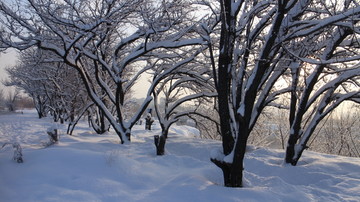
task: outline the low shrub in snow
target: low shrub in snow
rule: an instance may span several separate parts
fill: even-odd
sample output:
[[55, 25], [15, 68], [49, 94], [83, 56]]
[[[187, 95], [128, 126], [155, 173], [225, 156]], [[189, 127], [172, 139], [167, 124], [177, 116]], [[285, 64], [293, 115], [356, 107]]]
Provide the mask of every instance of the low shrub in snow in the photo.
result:
[[8, 145], [11, 145], [13, 147], [14, 151], [13, 159], [18, 163], [23, 163], [22, 153], [22, 149], [19, 143], [13, 142], [15, 143], [7, 142], [2, 145], [1, 149]]

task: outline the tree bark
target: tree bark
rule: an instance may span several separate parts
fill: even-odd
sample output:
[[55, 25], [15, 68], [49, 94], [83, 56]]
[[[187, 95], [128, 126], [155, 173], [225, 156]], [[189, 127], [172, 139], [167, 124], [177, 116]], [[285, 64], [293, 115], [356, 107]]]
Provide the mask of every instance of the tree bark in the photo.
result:
[[165, 139], [164, 135], [158, 136], [160, 135], [155, 135], [154, 138], [154, 143], [156, 147], [156, 154], [159, 155], [164, 155], [165, 153], [165, 149], [166, 137]]

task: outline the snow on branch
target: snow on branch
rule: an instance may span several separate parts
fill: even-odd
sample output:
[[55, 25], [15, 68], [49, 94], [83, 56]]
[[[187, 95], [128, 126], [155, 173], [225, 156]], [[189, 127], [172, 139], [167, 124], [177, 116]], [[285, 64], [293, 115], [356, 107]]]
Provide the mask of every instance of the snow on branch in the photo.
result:
[[306, 145], [307, 142], [320, 121], [327, 115], [340, 105], [343, 101], [354, 99], [352, 98], [359, 99], [360, 97], [360, 92], [358, 91], [350, 92], [345, 94], [341, 94], [339, 93], [333, 94], [333, 90], [327, 92], [322, 99], [319, 104], [319, 106], [316, 110], [316, 112], [312, 118], [306, 129], [301, 137], [299, 144], [300, 145]]
[[324, 28], [329, 25], [336, 23], [349, 18], [353, 16], [358, 16], [360, 13], [360, 6], [353, 8], [339, 14], [331, 16], [321, 20], [316, 20], [306, 21], [308, 22], [301, 21], [301, 25], [296, 28], [296, 30], [295, 30], [288, 35], [283, 37], [283, 39], [288, 40], [295, 38], [306, 36], [307, 36]]
[[360, 69], [359, 67], [355, 67], [355, 68], [347, 70], [344, 70], [339, 76], [332, 80], [328, 82], [314, 93], [311, 98], [308, 102], [306, 107], [307, 109], [317, 100], [319, 96], [328, 90], [334, 89], [336, 88], [342, 83], [350, 79], [355, 77], [360, 76]]
[[176, 101], [167, 111], [169, 113], [171, 112], [177, 107], [181, 104], [185, 102], [190, 101], [194, 99], [200, 98], [205, 96], [206, 97], [213, 97], [217, 96], [217, 93], [213, 92], [202, 92], [204, 93], [199, 93], [186, 96], [177, 100]]
[[301, 57], [297, 55], [297, 54], [290, 50], [285, 47], [283, 47], [290, 55], [303, 62], [316, 65], [325, 65], [329, 64], [342, 63], [354, 61], [360, 60], [360, 55], [353, 56], [349, 57], [341, 58], [333, 58], [325, 60], [322, 60], [320, 57], [318, 60], [310, 58]]
[[[320, 104], [324, 103], [328, 105], [328, 106], [324, 112], [323, 111], [322, 116], [324, 116], [328, 114], [341, 104], [343, 101], [355, 99], [355, 100], [360, 98], [360, 91], [352, 91], [354, 92], [350, 92], [343, 94], [339, 93], [335, 93], [331, 95], [328, 97], [324, 96], [324, 98], [322, 102]], [[331, 101], [333, 102], [330, 102]]]

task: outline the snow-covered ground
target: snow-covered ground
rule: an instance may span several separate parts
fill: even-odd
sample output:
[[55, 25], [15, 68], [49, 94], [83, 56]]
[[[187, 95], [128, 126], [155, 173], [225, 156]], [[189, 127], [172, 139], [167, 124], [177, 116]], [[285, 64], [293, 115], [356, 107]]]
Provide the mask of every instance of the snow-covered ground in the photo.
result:
[[37, 119], [35, 111], [24, 111], [24, 113], [0, 115], [0, 143], [11, 141], [18, 141], [23, 148], [24, 162], [19, 164], [12, 160], [13, 151], [10, 146], [0, 149], [0, 201], [157, 201], [311, 201], [360, 201], [360, 159], [306, 152], [297, 167], [282, 165], [283, 151], [261, 148], [249, 147], [245, 162], [245, 188], [226, 188], [222, 186], [222, 171], [208, 160], [212, 149], [222, 147], [220, 142], [196, 138], [196, 130], [189, 127], [174, 126], [167, 141], [165, 156], [156, 156], [153, 141], [153, 135], [160, 133], [160, 129], [157, 125], [151, 132], [143, 130], [144, 126], [134, 126], [132, 144], [120, 145], [118, 137], [111, 132], [104, 135], [93, 134], [85, 123], [80, 124], [72, 137], [65, 134], [65, 126], [55, 126], [60, 128], [60, 143], [47, 147], [43, 147], [48, 140], [46, 130], [54, 126], [50, 119]]

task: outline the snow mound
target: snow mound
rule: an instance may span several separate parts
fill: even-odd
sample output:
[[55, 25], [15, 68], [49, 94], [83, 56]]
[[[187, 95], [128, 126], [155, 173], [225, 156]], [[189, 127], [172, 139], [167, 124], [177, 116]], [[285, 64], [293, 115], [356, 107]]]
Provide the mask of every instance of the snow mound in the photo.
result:
[[179, 125], [181, 126], [175, 125], [173, 125], [170, 129], [169, 131], [170, 135], [176, 136], [187, 137], [193, 138], [194, 137], [200, 137], [200, 131], [197, 129], [193, 127], [185, 125]]

